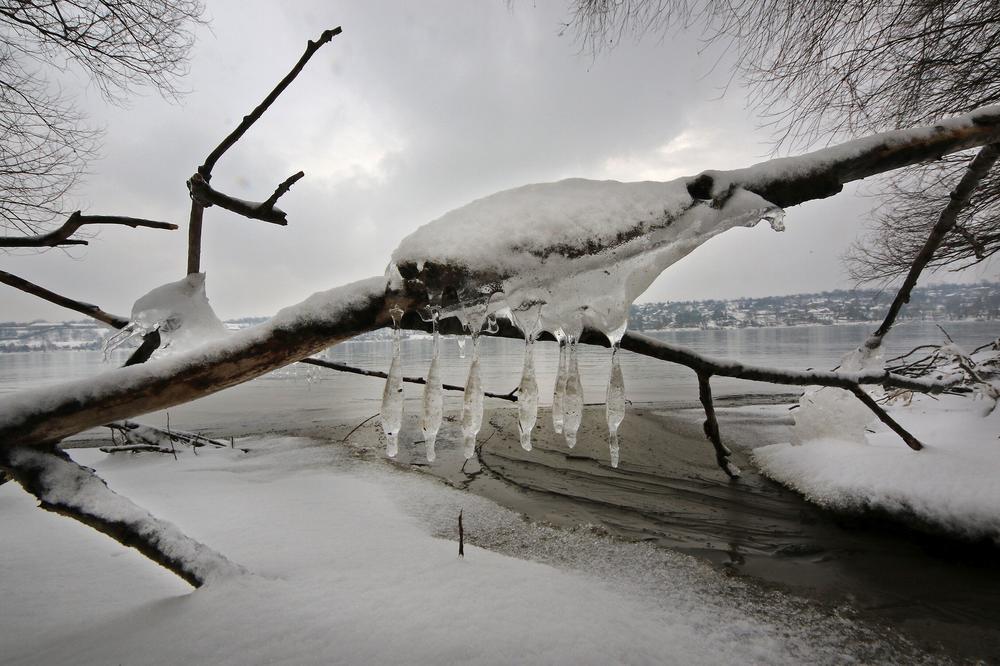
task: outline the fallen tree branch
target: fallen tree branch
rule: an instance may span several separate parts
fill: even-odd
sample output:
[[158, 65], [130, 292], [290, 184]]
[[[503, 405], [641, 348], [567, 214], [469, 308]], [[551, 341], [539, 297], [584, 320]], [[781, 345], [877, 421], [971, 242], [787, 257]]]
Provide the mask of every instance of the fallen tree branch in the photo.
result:
[[[342, 372], [383, 379], [387, 379], [387, 373], [379, 371], [368, 370], [315, 358], [306, 358], [299, 361], [301, 363], [322, 367]], [[502, 394], [486, 391], [482, 392], [484, 396], [492, 398], [514, 402], [518, 400], [515, 390], [506, 394]], [[403, 382], [425, 385], [427, 380], [422, 377], [402, 377]], [[465, 386], [442, 384], [442, 389], [461, 392], [465, 391]]]
[[[122, 434], [131, 446], [150, 446], [172, 452], [164, 446], [164, 441], [180, 443], [195, 448], [208, 446], [218, 448], [230, 448], [228, 443], [202, 436], [196, 433], [171, 429], [166, 430], [145, 424], [125, 420], [108, 423], [105, 427]], [[114, 450], [129, 450], [129, 446], [117, 446], [115, 447], [104, 447]]]
[[155, 517], [126, 498], [114, 492], [91, 470], [74, 463], [64, 452], [17, 448], [0, 450], [0, 466], [28, 492], [37, 498], [41, 508], [79, 521], [109, 536], [125, 546], [133, 548], [197, 588], [211, 580], [247, 573], [244, 569], [203, 544], [188, 537], [172, 524]]
[[[88, 428], [196, 399], [258, 376], [311, 355], [339, 341], [388, 324], [384, 278], [379, 277], [324, 292], [284, 311], [267, 324], [234, 334], [227, 339], [172, 358], [108, 372], [100, 385], [74, 383], [16, 395], [0, 403], [0, 448], [44, 445]], [[768, 187], [779, 188], [782, 179], [801, 184], [805, 175], [826, 183], [840, 183], [939, 156], [943, 153], [1000, 141], [1000, 107], [988, 107], [931, 127], [886, 133], [807, 155], [798, 163], [779, 160], [734, 172], [704, 172], [713, 175], [707, 193], [720, 184], [739, 184], [785, 206], [834, 193], [828, 188], [804, 188], [797, 197], [783, 198], [766, 193]], [[850, 389], [855, 384], [871, 384], [933, 392], [947, 388], [948, 382], [902, 378], [886, 372], [839, 375], [835, 373], [783, 371], [716, 361], [633, 334], [625, 335], [623, 348], [706, 371], [710, 374], [796, 385], [819, 384]], [[408, 311], [426, 305], [419, 295], [393, 295], [393, 302]], [[586, 341], [607, 344], [603, 337], [593, 333]]]

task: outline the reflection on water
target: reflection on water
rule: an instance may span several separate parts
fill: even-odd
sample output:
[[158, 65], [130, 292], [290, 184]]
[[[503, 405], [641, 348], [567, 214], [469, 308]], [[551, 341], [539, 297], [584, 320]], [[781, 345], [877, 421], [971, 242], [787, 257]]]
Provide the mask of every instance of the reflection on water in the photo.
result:
[[[649, 335], [714, 356], [732, 358], [748, 363], [798, 369], [815, 368], [833, 369], [840, 357], [862, 341], [875, 325], [871, 324], [719, 330], [685, 330], [656, 332]], [[115, 353], [110, 364], [103, 363], [101, 352], [64, 352], [0, 353], [0, 395], [24, 388], [42, 386], [92, 376], [122, 363], [128, 352]], [[628, 397], [632, 402], [690, 402], [696, 399], [696, 379], [691, 371], [681, 366], [658, 362], [626, 352], [621, 356]], [[505, 393], [518, 385], [523, 354], [523, 341], [487, 338], [482, 341], [484, 390]], [[310, 366], [292, 365], [256, 381], [341, 382], [354, 400], [380, 400], [381, 383]], [[391, 352], [391, 342], [350, 341], [336, 346], [325, 352], [328, 359], [367, 369], [386, 370]], [[602, 402], [609, 369], [609, 350], [584, 346], [578, 359], [587, 402]], [[887, 341], [886, 357], [907, 351], [920, 344], [944, 342], [944, 336], [934, 322], [908, 322], [899, 325]], [[1000, 322], [965, 321], [942, 324], [958, 344], [971, 348], [1000, 335]], [[542, 404], [550, 403], [558, 357], [556, 343], [542, 342], [536, 345], [536, 367]], [[429, 337], [402, 341], [404, 375], [423, 376], [429, 366], [432, 346]], [[462, 385], [466, 379], [469, 358], [461, 358], [456, 340], [444, 339], [440, 359], [443, 382]], [[712, 386], [717, 395], [787, 392], [787, 387], [716, 377]]]

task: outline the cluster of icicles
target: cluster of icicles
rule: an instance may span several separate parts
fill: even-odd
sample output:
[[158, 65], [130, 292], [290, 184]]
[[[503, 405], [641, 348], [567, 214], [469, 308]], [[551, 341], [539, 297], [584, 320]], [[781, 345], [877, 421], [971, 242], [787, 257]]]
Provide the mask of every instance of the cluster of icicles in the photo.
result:
[[[584, 398], [578, 363], [578, 341], [583, 326], [554, 327], [552, 332], [559, 344], [559, 362], [551, 410], [554, 432], [564, 435], [569, 449], [575, 446], [583, 414]], [[482, 425], [484, 409], [484, 394], [480, 371], [480, 333], [495, 333], [499, 329], [494, 315], [470, 315], [466, 312], [461, 319], [472, 340], [471, 358], [464, 392], [461, 422], [465, 458], [475, 456], [476, 439]], [[517, 392], [520, 441], [523, 450], [531, 451], [531, 435], [537, 421], [538, 391], [534, 361], [534, 343], [541, 332], [539, 304], [512, 312], [510, 319], [524, 332], [525, 344], [522, 375]], [[398, 452], [398, 438], [403, 419], [403, 377], [400, 356], [399, 323], [404, 311], [395, 306], [390, 311], [393, 321], [392, 358], [384, 390], [380, 416], [387, 442], [386, 455], [394, 458]], [[423, 394], [421, 425], [428, 463], [436, 460], [435, 443], [443, 418], [443, 393], [439, 364], [440, 336], [438, 329], [440, 310], [431, 307], [429, 317], [433, 333], [433, 349]], [[606, 396], [606, 418], [608, 427], [611, 466], [617, 467], [620, 459], [620, 446], [617, 432], [624, 418], [626, 408], [625, 387], [618, 353], [623, 327], [607, 335], [611, 345], [611, 367]], [[459, 344], [464, 359], [464, 340], [460, 339]]]

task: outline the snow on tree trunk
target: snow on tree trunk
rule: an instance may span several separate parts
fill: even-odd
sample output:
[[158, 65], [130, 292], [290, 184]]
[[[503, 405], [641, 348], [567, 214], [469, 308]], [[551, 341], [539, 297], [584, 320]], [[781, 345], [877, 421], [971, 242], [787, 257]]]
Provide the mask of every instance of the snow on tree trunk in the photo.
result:
[[186, 536], [174, 525], [155, 517], [126, 498], [114, 492], [90, 469], [76, 464], [63, 453], [20, 448], [4, 452], [0, 463], [25, 489], [39, 500], [41, 508], [76, 519], [110, 536], [124, 545], [134, 548], [150, 559], [170, 570], [196, 588], [216, 579], [245, 574], [246, 570], [205, 545]]

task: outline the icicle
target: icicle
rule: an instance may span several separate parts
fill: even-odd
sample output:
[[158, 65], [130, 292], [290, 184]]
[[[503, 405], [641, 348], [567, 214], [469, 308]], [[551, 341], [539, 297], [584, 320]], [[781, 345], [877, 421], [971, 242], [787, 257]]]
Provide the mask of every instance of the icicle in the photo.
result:
[[428, 462], [432, 462], [436, 459], [435, 446], [436, 438], [442, 421], [443, 409], [443, 394], [439, 366], [439, 356], [440, 336], [438, 330], [439, 311], [432, 309], [433, 347], [431, 363], [428, 372], [423, 397], [422, 431], [425, 440], [426, 458]]
[[524, 361], [522, 375], [518, 390], [518, 407], [520, 440], [523, 450], [531, 451], [531, 434], [537, 419], [538, 397], [538, 387], [535, 372], [533, 353], [534, 338], [530, 335], [525, 344]]
[[482, 424], [484, 403], [483, 389], [480, 376], [479, 347], [480, 340], [478, 328], [472, 335], [472, 358], [463, 398], [462, 427], [464, 442], [464, 453], [467, 460], [475, 455], [475, 445], [477, 436]]
[[612, 467], [618, 467], [620, 455], [620, 449], [617, 431], [625, 416], [626, 404], [624, 380], [620, 364], [618, 342], [612, 345], [611, 370], [606, 396], [606, 416], [609, 432], [609, 443], [611, 463]]
[[389, 312], [393, 321], [393, 355], [384, 390], [380, 414], [382, 426], [387, 439], [386, 452], [387, 457], [395, 457], [398, 452], [398, 435], [402, 424], [404, 399], [402, 381], [402, 373], [400, 355], [400, 344], [399, 321], [404, 311], [395, 305]]
[[465, 350], [466, 346], [466, 339], [465, 335], [460, 335], [455, 338], [458, 347], [460, 359], [466, 359], [466, 354]]
[[579, 371], [577, 355], [577, 340], [570, 336], [569, 341], [567, 374], [565, 392], [563, 402], [564, 418], [563, 431], [568, 447], [572, 448], [576, 445], [577, 434], [582, 420], [584, 397]]
[[527, 451], [531, 450], [531, 434], [537, 420], [538, 394], [538, 386], [535, 374], [534, 357], [534, 344], [539, 332], [541, 309], [544, 304], [543, 300], [523, 294], [511, 294], [508, 298], [508, 303], [515, 302], [516, 306], [506, 310], [506, 316], [517, 325], [524, 334], [525, 342], [524, 359], [521, 379], [518, 389], [518, 418], [521, 447]]
[[558, 434], [563, 433], [564, 417], [564, 399], [566, 387], [568, 369], [567, 342], [565, 337], [561, 329], [557, 329], [554, 334], [558, 342], [559, 346], [558, 366], [552, 405], [552, 418], [554, 431]]

